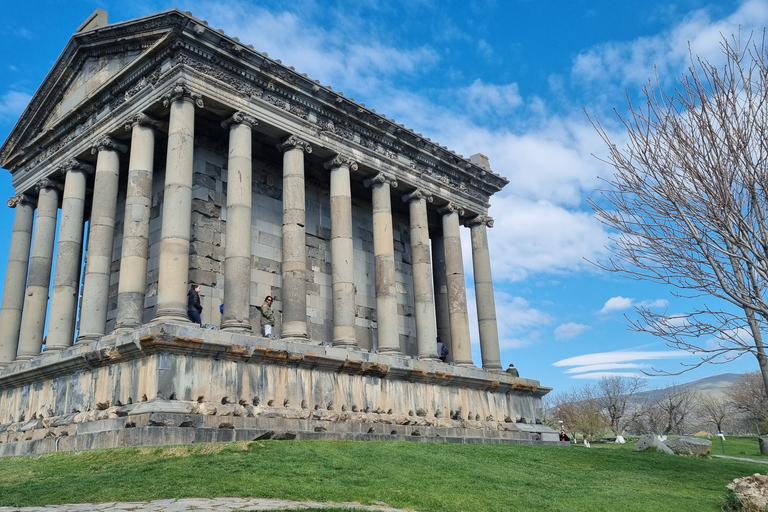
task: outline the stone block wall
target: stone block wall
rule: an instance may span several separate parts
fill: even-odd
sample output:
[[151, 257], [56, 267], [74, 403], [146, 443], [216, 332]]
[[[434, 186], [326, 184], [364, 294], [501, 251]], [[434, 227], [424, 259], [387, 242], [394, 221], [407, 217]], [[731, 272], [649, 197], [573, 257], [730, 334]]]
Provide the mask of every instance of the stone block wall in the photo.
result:
[[[189, 282], [201, 284], [202, 316], [203, 324], [219, 325], [222, 319], [219, 307], [224, 302], [223, 278], [226, 242], [226, 215], [227, 168], [226, 149], [215, 141], [197, 139], [193, 174]], [[379, 319], [376, 314], [376, 301], [372, 214], [370, 197], [354, 197], [352, 206], [356, 299], [356, 334], [359, 347], [369, 351], [377, 346], [377, 326], [379, 321], [397, 321], [400, 333], [401, 350], [408, 355], [417, 354], [412, 287], [408, 216], [395, 214], [393, 218], [397, 289], [399, 315], [397, 319]], [[250, 316], [254, 334], [259, 332], [260, 307], [267, 294], [275, 297], [276, 324], [275, 333], [280, 334], [282, 237], [282, 168], [278, 164], [259, 157], [260, 148], [254, 147], [252, 187], [251, 276], [243, 276], [251, 282]], [[315, 179], [307, 181], [306, 198], [307, 304], [308, 334], [313, 341], [331, 341], [333, 329], [332, 313], [331, 236], [330, 201], [328, 184]], [[144, 322], [154, 319], [157, 302], [157, 290], [165, 173], [163, 168], [156, 168], [154, 172], [152, 205], [150, 215], [150, 240]], [[119, 192], [117, 212], [107, 331], [111, 332], [115, 323], [126, 184], [122, 183]], [[127, 169], [121, 169], [121, 175], [127, 174]]]

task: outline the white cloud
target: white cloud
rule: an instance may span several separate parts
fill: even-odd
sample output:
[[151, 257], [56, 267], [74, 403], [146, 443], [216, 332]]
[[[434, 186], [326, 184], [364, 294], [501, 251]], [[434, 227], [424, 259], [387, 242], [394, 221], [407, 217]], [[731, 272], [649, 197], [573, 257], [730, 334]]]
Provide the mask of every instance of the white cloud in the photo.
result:
[[31, 98], [31, 95], [26, 93], [15, 91], [8, 91], [0, 97], [0, 118], [14, 118], [19, 117], [28, 104]]
[[603, 307], [600, 311], [601, 314], [610, 313], [616, 311], [620, 311], [628, 309], [632, 307], [634, 303], [634, 299], [630, 298], [626, 298], [621, 296], [617, 296], [611, 298], [606, 301]]
[[590, 329], [590, 326], [573, 322], [569, 322], [561, 325], [556, 328], [554, 332], [555, 339], [560, 340], [569, 340], [577, 337], [584, 332]]
[[631, 369], [638, 369], [646, 366], [635, 363], [620, 363], [612, 362], [608, 363], [594, 364], [574, 367], [565, 371], [566, 374], [575, 373], [587, 373], [608, 370]]
[[522, 99], [520, 95], [518, 85], [514, 83], [503, 85], [484, 84], [482, 80], [476, 79], [465, 91], [464, 99], [468, 102], [467, 110], [476, 115], [486, 115], [490, 113], [497, 115], [510, 113], [517, 107], [522, 104]]
[[585, 366], [599, 364], [610, 364], [623, 363], [637, 361], [643, 361], [691, 357], [693, 354], [680, 350], [649, 351], [625, 350], [608, 352], [585, 354], [564, 359], [554, 362], [552, 366]]
[[668, 300], [664, 299], [656, 299], [652, 300], [645, 300], [638, 303], [637, 305], [644, 308], [651, 309], [665, 308], [669, 306]]
[[575, 375], [570, 376], [570, 378], [575, 379], [586, 379], [599, 380], [605, 377], [618, 377], [633, 378], [637, 377], [642, 378], [648, 378], [648, 376], [644, 374], [637, 372], [593, 372], [591, 373], [586, 373]]

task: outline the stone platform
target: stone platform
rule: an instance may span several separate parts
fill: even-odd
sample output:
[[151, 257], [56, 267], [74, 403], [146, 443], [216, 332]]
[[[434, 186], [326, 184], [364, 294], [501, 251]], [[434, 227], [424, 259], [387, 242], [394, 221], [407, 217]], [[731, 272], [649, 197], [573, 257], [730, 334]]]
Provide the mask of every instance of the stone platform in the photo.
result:
[[556, 432], [542, 424], [541, 397], [550, 391], [535, 380], [513, 377], [507, 373], [451, 365], [404, 356], [378, 354], [298, 340], [278, 340], [199, 328], [191, 324], [166, 322], [146, 325], [130, 332], [113, 334], [56, 352], [46, 352], [28, 361], [17, 361], [0, 369], [0, 456], [132, 446], [163, 445], [265, 439], [403, 440], [472, 443], [559, 443]]

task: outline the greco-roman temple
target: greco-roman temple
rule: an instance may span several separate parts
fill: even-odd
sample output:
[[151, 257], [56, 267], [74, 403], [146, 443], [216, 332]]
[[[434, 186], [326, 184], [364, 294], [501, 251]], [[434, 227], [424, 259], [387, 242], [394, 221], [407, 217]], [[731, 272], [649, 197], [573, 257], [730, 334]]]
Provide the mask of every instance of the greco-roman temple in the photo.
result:
[[[488, 159], [479, 153], [467, 159], [290, 68], [187, 13], [175, 10], [109, 25], [106, 12], [97, 9], [73, 35], [0, 150], [0, 165], [12, 174], [14, 221], [0, 314], [0, 456], [127, 446], [263, 439], [334, 439], [469, 442], [557, 443], [557, 433], [542, 424], [541, 398], [551, 389], [502, 369], [488, 244], [489, 198], [509, 182], [491, 171]], [[479, 331], [481, 369], [473, 363], [461, 242], [462, 227], [469, 231]], [[275, 296], [276, 338], [260, 336], [260, 308], [266, 295]], [[203, 328], [187, 319], [187, 291], [192, 283], [201, 285]], [[446, 363], [437, 358], [437, 336], [451, 349]]]

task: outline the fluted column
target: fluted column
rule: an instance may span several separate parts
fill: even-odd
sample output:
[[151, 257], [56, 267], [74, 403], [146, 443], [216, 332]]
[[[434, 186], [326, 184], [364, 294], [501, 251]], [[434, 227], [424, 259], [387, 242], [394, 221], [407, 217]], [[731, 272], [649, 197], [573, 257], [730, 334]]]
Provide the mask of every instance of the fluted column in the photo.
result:
[[242, 112], [238, 112], [222, 123], [222, 127], [229, 129], [228, 181], [227, 186], [227, 207], [224, 288], [224, 317], [221, 329], [237, 331], [251, 331], [251, 325], [249, 320], [250, 296], [251, 217], [252, 205], [252, 127], [257, 124], [256, 119]]
[[357, 346], [355, 328], [355, 306], [354, 261], [350, 170], [357, 170], [357, 163], [345, 157], [338, 156], [324, 164], [331, 171], [330, 180], [331, 249], [332, 271], [333, 319], [333, 344], [341, 346]]
[[189, 254], [191, 223], [194, 141], [195, 106], [203, 107], [202, 99], [199, 95], [191, 93], [188, 87], [180, 81], [163, 101], [166, 106], [170, 105], [168, 141], [159, 263], [158, 296], [155, 319], [168, 319], [188, 321], [186, 309], [189, 272]]
[[450, 202], [446, 207], [441, 210], [442, 217], [446, 281], [450, 330], [451, 334], [451, 358], [457, 365], [472, 366], [470, 335], [467, 305], [466, 289], [460, 232], [460, 216], [464, 211]]
[[307, 338], [306, 285], [305, 196], [304, 153], [311, 153], [312, 149], [311, 144], [292, 135], [277, 148], [284, 152], [283, 167], [283, 232], [282, 291], [283, 317], [281, 338]]
[[5, 277], [2, 300], [0, 307], [0, 367], [15, 360], [18, 346], [30, 253], [35, 205], [35, 200], [25, 194], [18, 194], [7, 201], [8, 206], [15, 209], [14, 222]]
[[74, 340], [74, 332], [79, 291], [84, 223], [84, 210], [86, 195], [86, 185], [87, 175], [93, 172], [93, 166], [72, 158], [63, 167], [65, 178], [56, 259], [50, 308], [50, 314], [45, 351], [58, 350], [71, 346]]
[[42, 179], [35, 185], [38, 192], [38, 199], [26, 291], [24, 302], [17, 360], [26, 360], [40, 354], [43, 340], [52, 266], [52, 262], [58, 210], [59, 195], [62, 188], [60, 183], [47, 179]]
[[122, 246], [120, 268], [120, 279], [118, 285], [117, 312], [115, 329], [131, 329], [143, 323], [147, 275], [149, 227], [152, 191], [155, 141], [155, 130], [163, 125], [159, 122], [142, 113], [133, 116], [126, 124], [125, 129], [131, 131], [130, 153], [124, 217]]
[[393, 178], [380, 173], [375, 176], [365, 180], [364, 185], [372, 189], [373, 228], [374, 233], [373, 238], [375, 269], [376, 309], [377, 313], [378, 351], [382, 353], [401, 353], [398, 330], [399, 322], [397, 304], [392, 213], [390, 187], [397, 188], [397, 181]]
[[430, 253], [427, 210], [426, 203], [432, 201], [432, 196], [420, 190], [415, 191], [402, 197], [403, 201], [409, 203], [410, 223], [410, 236], [412, 255], [412, 268], [418, 356], [422, 359], [433, 360], [438, 360], [436, 349], [436, 326], [435, 307], [432, 286], [432, 269]]
[[111, 271], [119, 173], [119, 154], [127, 151], [128, 147], [109, 137], [103, 137], [92, 149], [92, 153], [98, 154], [94, 181], [92, 205], [87, 244], [85, 274], [83, 282], [83, 294], [78, 340], [93, 340], [105, 335]]
[[479, 216], [466, 222], [466, 226], [470, 227], [476, 301], [479, 330], [481, 354], [483, 369], [501, 370], [500, 349], [495, 304], [486, 226], [492, 227], [494, 219], [484, 216]]

